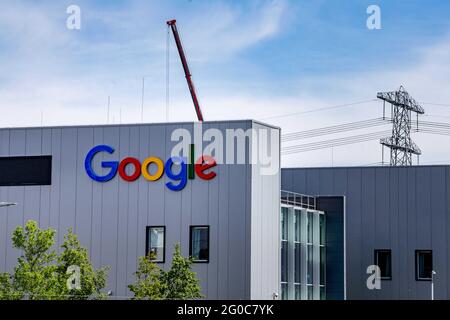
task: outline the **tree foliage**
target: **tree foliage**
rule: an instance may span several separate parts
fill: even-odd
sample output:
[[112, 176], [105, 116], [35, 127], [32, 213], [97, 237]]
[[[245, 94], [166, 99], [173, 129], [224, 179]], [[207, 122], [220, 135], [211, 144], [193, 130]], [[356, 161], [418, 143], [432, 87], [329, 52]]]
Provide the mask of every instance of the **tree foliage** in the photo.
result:
[[195, 272], [191, 270], [192, 262], [193, 264], [192, 258], [184, 258], [181, 254], [180, 244], [176, 244], [172, 261], [172, 265], [170, 270], [163, 274], [163, 281], [166, 283], [167, 287], [165, 294], [165, 299], [195, 299], [202, 298], [200, 283]]
[[69, 289], [65, 286], [67, 291], [66, 294], [72, 299], [84, 299], [88, 298], [101, 299], [106, 298], [105, 294], [100, 291], [106, 286], [108, 270], [108, 267], [103, 267], [97, 270], [94, 269], [90, 261], [87, 249], [81, 246], [77, 236], [76, 236], [70, 228], [64, 238], [65, 239], [61, 247], [63, 249], [57, 260], [57, 272], [61, 277], [62, 282], [67, 283], [70, 274], [66, 273], [70, 266], [75, 266], [79, 267], [80, 273], [80, 289], [75, 288]]
[[138, 300], [160, 300], [164, 298], [164, 292], [166, 291], [166, 287], [165, 283], [161, 281], [163, 272], [163, 270], [157, 266], [153, 259], [154, 255], [149, 254], [148, 256], [142, 257], [139, 258], [138, 269], [135, 274], [136, 278], [136, 283], [128, 286], [130, 290], [134, 295], [133, 299]]
[[181, 254], [180, 244], [176, 244], [172, 261], [172, 265], [169, 271], [164, 271], [153, 262], [150, 256], [140, 258], [136, 274], [136, 280], [135, 284], [129, 285], [130, 290], [134, 295], [134, 299], [149, 299], [153, 300], [164, 299], [197, 299], [202, 298], [200, 283], [195, 272], [191, 270], [192, 262], [192, 258], [184, 258]]
[[[61, 247], [61, 252], [58, 257], [54, 249], [56, 231], [52, 229], [40, 229], [35, 221], [28, 221], [24, 227], [17, 227], [12, 236], [13, 247], [21, 251], [17, 264], [14, 269], [13, 274], [4, 273], [0, 274], [0, 299], [29, 299], [33, 300], [50, 299], [85, 299], [102, 297], [100, 290], [106, 286], [107, 268], [94, 270], [89, 260], [87, 250], [81, 246], [76, 236], [69, 230]], [[78, 265], [80, 272], [80, 289], [70, 289], [67, 283], [72, 274], [67, 272], [69, 266]]]

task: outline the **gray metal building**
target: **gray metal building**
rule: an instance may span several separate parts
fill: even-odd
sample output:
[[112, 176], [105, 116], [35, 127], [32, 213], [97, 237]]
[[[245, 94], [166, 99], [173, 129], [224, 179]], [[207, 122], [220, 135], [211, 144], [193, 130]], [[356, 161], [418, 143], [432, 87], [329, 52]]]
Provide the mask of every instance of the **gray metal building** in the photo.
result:
[[[293, 168], [282, 169], [282, 190], [317, 196], [319, 209], [325, 211], [327, 218], [327, 298], [368, 299], [431, 299], [431, 271], [435, 270], [434, 281], [436, 299], [450, 299], [450, 245], [449, 240], [450, 218], [450, 166], [436, 166], [384, 167]], [[367, 266], [382, 263], [384, 267], [381, 283], [381, 289], [367, 289]]]
[[[132, 182], [127, 182], [117, 176], [106, 182], [93, 181], [87, 174], [84, 165], [86, 154], [96, 145], [109, 145], [115, 149], [114, 154], [101, 153], [93, 164], [98, 172], [106, 172], [106, 168], [100, 168], [100, 160], [106, 161], [119, 160], [129, 156], [142, 160], [149, 156], [155, 156], [165, 160], [169, 158], [173, 144], [171, 134], [175, 129], [184, 128], [193, 133], [194, 123], [171, 123], [166, 124], [117, 125], [31, 128], [0, 128], [0, 158], [13, 169], [19, 161], [25, 161], [15, 177], [0, 177], [4, 180], [0, 189], [0, 200], [17, 202], [17, 206], [0, 209], [0, 271], [12, 271], [20, 252], [12, 248], [10, 237], [13, 229], [31, 219], [38, 221], [40, 227], [57, 229], [57, 245], [61, 244], [66, 230], [71, 227], [88, 250], [95, 267], [110, 265], [108, 288], [117, 298], [129, 295], [127, 285], [133, 282], [138, 257], [146, 254], [147, 230], [149, 226], [164, 226], [165, 261], [162, 265], [167, 268], [170, 264], [174, 243], [181, 243], [183, 255], [188, 256], [190, 249], [190, 227], [195, 226], [208, 226], [208, 260], [193, 266], [200, 279], [203, 292], [208, 299], [272, 299], [274, 294], [279, 292], [280, 278], [279, 232], [280, 228], [280, 180], [279, 161], [275, 175], [261, 174], [261, 164], [250, 164], [249, 155], [254, 151], [251, 139], [245, 142], [246, 160], [245, 164], [219, 164], [213, 169], [218, 176], [208, 181], [197, 178], [187, 181], [186, 187], [180, 191], [169, 190], [164, 184], [169, 181], [166, 175], [157, 181], [148, 181], [142, 177]], [[264, 152], [271, 152], [279, 158], [279, 129], [249, 120], [243, 121], [203, 122], [203, 130], [214, 128], [224, 133], [226, 129], [265, 129], [277, 135], [276, 143], [268, 145]], [[35, 161], [30, 156], [51, 156], [46, 159], [37, 158], [37, 162], [50, 160], [51, 180], [29, 184], [26, 161]], [[26, 181], [20, 181], [21, 175]]]

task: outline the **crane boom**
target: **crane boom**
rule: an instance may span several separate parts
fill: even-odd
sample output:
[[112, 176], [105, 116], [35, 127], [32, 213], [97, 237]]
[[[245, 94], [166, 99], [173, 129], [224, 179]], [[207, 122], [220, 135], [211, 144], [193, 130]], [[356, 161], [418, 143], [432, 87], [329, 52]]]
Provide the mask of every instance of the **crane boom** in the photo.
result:
[[170, 20], [166, 23], [171, 28], [175, 41], [184, 71], [189, 90], [190, 91], [194, 106], [197, 115], [198, 121], [203, 122], [203, 116], [200, 107], [195, 89], [190, 71], [187, 62], [185, 54], [183, 49], [178, 31], [176, 25], [176, 20]]

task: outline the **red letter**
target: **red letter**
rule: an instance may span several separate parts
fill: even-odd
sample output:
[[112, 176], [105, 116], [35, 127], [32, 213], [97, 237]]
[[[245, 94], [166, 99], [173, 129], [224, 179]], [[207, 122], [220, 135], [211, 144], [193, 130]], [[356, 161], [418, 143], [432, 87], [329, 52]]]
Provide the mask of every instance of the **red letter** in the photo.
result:
[[[127, 157], [120, 162], [118, 170], [120, 177], [126, 181], [130, 182], [134, 181], [140, 176], [141, 172], [141, 166], [139, 162], [136, 158], [128, 157]], [[126, 174], [125, 169], [128, 164], [132, 164], [133, 165], [135, 169], [133, 174], [129, 176]]]
[[[202, 179], [206, 180], [210, 180], [214, 178], [217, 174], [214, 172], [205, 173], [204, 171], [216, 166], [216, 162], [212, 157], [208, 156], [201, 156], [197, 161], [195, 165], [195, 171], [198, 176]], [[205, 162], [208, 161], [207, 163]]]

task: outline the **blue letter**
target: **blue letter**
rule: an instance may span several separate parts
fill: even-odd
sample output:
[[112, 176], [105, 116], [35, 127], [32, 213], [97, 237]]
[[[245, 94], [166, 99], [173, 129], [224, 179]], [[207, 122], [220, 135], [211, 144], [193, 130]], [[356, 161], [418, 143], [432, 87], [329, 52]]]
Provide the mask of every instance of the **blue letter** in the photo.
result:
[[105, 145], [98, 145], [90, 150], [87, 155], [85, 159], [85, 169], [90, 178], [96, 181], [101, 182], [105, 182], [111, 180], [116, 175], [118, 167], [118, 161], [110, 161], [102, 162], [102, 168], [111, 168], [110, 172], [104, 176], [98, 176], [94, 171], [92, 167], [92, 160], [95, 155], [99, 152], [105, 151], [111, 154], [115, 151], [112, 147]]
[[[186, 185], [187, 181], [187, 167], [186, 162], [183, 158], [177, 157], [170, 157], [166, 162], [165, 167], [166, 175], [172, 180], [181, 182], [177, 185], [175, 185], [171, 182], [167, 182], [166, 185], [169, 189], [175, 191], [179, 191], [183, 189]], [[180, 164], [180, 171], [178, 174], [174, 174], [172, 171], [173, 164]]]

